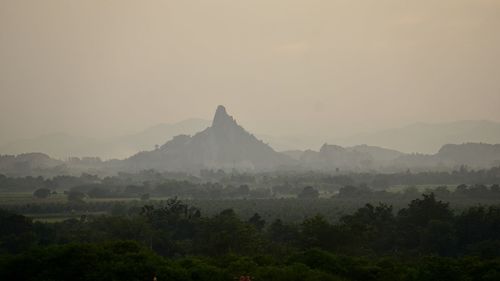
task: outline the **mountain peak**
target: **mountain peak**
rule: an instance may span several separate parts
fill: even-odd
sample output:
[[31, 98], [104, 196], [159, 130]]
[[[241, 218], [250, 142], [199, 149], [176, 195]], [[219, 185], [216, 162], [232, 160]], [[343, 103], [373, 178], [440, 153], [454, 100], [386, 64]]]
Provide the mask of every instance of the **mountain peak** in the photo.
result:
[[224, 106], [220, 105], [217, 108], [213, 121], [212, 126], [192, 136], [178, 136], [163, 145], [160, 149], [138, 153], [128, 159], [133, 167], [140, 167], [140, 169], [156, 169], [176, 171], [198, 171], [201, 169], [252, 170], [273, 169], [281, 165], [288, 165], [292, 160], [288, 156], [280, 154], [248, 132], [242, 127], [238, 125], [232, 116], [228, 115]]
[[216, 115], [218, 114], [222, 114], [227, 115], [226, 108], [222, 105], [218, 105], [217, 109], [216, 110]]
[[225, 107], [221, 105], [220, 104], [217, 108], [213, 121], [212, 126], [215, 127], [224, 127], [230, 124], [235, 124], [235, 120], [231, 116], [227, 114]]

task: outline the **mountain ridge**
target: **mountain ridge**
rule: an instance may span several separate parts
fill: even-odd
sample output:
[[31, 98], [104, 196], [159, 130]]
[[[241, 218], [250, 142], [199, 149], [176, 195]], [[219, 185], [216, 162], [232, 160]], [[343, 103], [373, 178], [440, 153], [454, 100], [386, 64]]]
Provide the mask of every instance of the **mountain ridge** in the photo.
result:
[[[162, 145], [150, 146], [122, 160], [113, 160], [103, 161], [96, 157], [75, 158], [71, 157], [64, 161], [53, 159], [43, 153], [27, 153], [16, 156], [8, 155], [0, 156], [0, 172], [4, 171], [15, 174], [19, 171], [30, 175], [51, 168], [54, 172], [94, 172], [98, 171], [115, 172], [129, 172], [153, 169], [161, 171], [177, 171], [195, 174], [204, 169], [218, 169], [256, 172], [263, 171], [290, 170], [302, 171], [306, 170], [365, 172], [395, 172], [409, 170], [416, 171], [424, 171], [428, 170], [449, 171], [463, 165], [476, 169], [487, 168], [500, 164], [500, 144], [490, 144], [478, 142], [464, 142], [460, 144], [443, 144], [436, 153], [405, 153], [397, 150], [371, 145], [343, 146], [325, 143], [317, 151], [309, 149], [279, 152], [246, 130], [231, 116], [227, 112], [225, 106], [218, 106], [211, 123], [207, 126], [195, 120], [191, 122], [203, 128], [191, 135], [182, 133], [169, 137], [162, 134], [162, 126], [151, 128], [150, 135], [160, 134], [159, 138], [166, 140]], [[457, 124], [458, 129], [468, 128], [477, 123], [471, 120], [470, 124]], [[145, 134], [140, 133], [134, 137], [141, 139]], [[427, 128], [429, 125], [418, 125]]]
[[[59, 159], [65, 159], [69, 157], [81, 157], [96, 156], [106, 159], [124, 159], [140, 151], [149, 150], [179, 134], [187, 134], [191, 135], [208, 127], [213, 121], [197, 118], [192, 118], [173, 123], [161, 123], [135, 133], [104, 139], [73, 135], [65, 133], [52, 133], [29, 139], [21, 139], [4, 144], [0, 144], [0, 154], [19, 154], [27, 152], [39, 152], [46, 153]], [[485, 120], [463, 120], [459, 121], [440, 123], [433, 123], [419, 122], [402, 127], [383, 130], [370, 133], [364, 133], [342, 138], [323, 138], [330, 143], [335, 143], [346, 147], [350, 147], [363, 144], [394, 149], [406, 153], [416, 153], [435, 154], [444, 144], [458, 144], [470, 142], [500, 143], [500, 122]], [[255, 134], [258, 138], [263, 140], [277, 151], [298, 150], [305, 150], [321, 145], [320, 141], [312, 141], [312, 136], [302, 136], [289, 137], [264, 134]]]

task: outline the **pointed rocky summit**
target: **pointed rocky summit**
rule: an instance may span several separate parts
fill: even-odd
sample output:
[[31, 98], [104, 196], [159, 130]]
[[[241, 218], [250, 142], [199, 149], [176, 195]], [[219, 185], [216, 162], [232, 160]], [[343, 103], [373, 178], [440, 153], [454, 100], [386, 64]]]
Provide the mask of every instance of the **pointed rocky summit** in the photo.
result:
[[212, 128], [222, 128], [239, 127], [239, 126], [233, 118], [232, 116], [228, 115], [224, 106], [220, 105], [219, 105], [214, 116], [212, 124]]
[[225, 107], [221, 105], [219, 105], [216, 110], [212, 124], [213, 126], [219, 123], [227, 122], [225, 121], [227, 120], [233, 120], [233, 118], [227, 114]]

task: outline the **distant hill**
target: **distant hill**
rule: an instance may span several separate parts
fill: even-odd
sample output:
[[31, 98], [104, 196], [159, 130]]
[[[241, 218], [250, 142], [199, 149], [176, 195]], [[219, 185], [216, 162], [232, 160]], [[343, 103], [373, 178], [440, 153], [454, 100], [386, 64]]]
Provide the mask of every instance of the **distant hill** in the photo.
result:
[[324, 144], [319, 151], [308, 150], [304, 151], [296, 150], [286, 151], [282, 153], [300, 161], [300, 167], [307, 169], [331, 170], [354, 171], [362, 171], [379, 170], [384, 167], [390, 165], [392, 162], [405, 154], [398, 151], [373, 146], [361, 145], [350, 147], [343, 147], [335, 145]]
[[375, 146], [363, 145], [358, 145], [351, 147], [347, 147], [347, 150], [352, 151], [369, 154], [374, 160], [375, 161], [382, 163], [387, 163], [396, 159], [405, 154], [401, 152], [396, 150], [379, 147]]
[[[59, 159], [65, 159], [69, 157], [100, 157], [104, 159], [124, 159], [140, 151], [150, 150], [175, 136], [183, 134], [192, 135], [210, 126], [211, 121], [202, 119], [189, 119], [177, 123], [167, 124], [159, 124], [134, 134], [126, 135], [105, 139], [91, 138], [60, 133], [44, 135], [36, 138], [20, 140], [0, 145], [0, 154], [18, 154], [30, 152], [38, 152], [45, 153]], [[418, 123], [404, 127], [380, 131], [372, 133], [360, 134], [348, 137], [331, 139], [328, 143], [334, 143], [346, 147], [351, 147], [361, 144], [366, 144], [370, 147], [384, 147], [407, 153], [435, 154], [444, 144], [459, 144], [471, 142], [478, 143], [500, 143], [500, 123], [489, 121], [475, 121], [462, 121], [432, 124], [426, 123]], [[322, 143], [319, 137], [305, 136], [286, 137], [263, 134], [256, 134], [257, 137], [278, 151], [302, 150], [318, 146]]]
[[496, 144], [494, 145], [490, 144], [478, 143], [466, 143], [461, 145], [449, 144], [443, 146], [435, 156], [440, 159], [456, 163], [467, 163], [467, 165], [481, 167], [486, 167], [494, 165], [500, 165], [500, 144]]
[[62, 159], [69, 157], [76, 157], [97, 156], [105, 159], [118, 158], [126, 158], [140, 151], [153, 149], [155, 145], [159, 145], [179, 134], [192, 134], [202, 130], [209, 126], [210, 122], [202, 119], [189, 119], [177, 123], [169, 124], [160, 124], [138, 133], [107, 139], [96, 139], [60, 133], [46, 135], [31, 139], [19, 140], [0, 146], [0, 154], [18, 154], [28, 152], [42, 152], [57, 158]]
[[233, 169], [250, 171], [275, 169], [281, 166], [288, 165], [293, 162], [291, 158], [275, 151], [268, 145], [246, 131], [228, 114], [223, 106], [218, 106], [211, 126], [193, 136], [179, 135], [155, 150], [141, 152], [121, 162], [121, 169], [130, 170], [152, 169], [176, 171], [188, 171], [197, 172], [201, 169], [224, 169], [229, 170]]
[[307, 150], [303, 151], [297, 150], [281, 152], [290, 157], [299, 161], [299, 168], [304, 169], [329, 171], [380, 172], [398, 172], [405, 171], [409, 169], [413, 171], [450, 171], [456, 169], [463, 165], [475, 169], [490, 168], [494, 166], [500, 166], [500, 144], [470, 143], [462, 144], [447, 144], [441, 147], [437, 153], [432, 154], [410, 153], [403, 153], [395, 150], [372, 146], [362, 145], [350, 147], [345, 147], [326, 144], [321, 147], [319, 151]]
[[475, 169], [489, 168], [495, 166], [500, 166], [500, 144], [470, 143], [466, 143], [462, 144], [449, 144], [445, 145], [435, 154], [425, 155], [427, 154], [407, 154], [400, 157], [393, 162], [394, 167], [405, 168], [409, 168], [415, 170], [444, 170], [457, 169], [462, 165]]
[[312, 170], [330, 172], [404, 172], [409, 169], [414, 172], [427, 171], [448, 171], [457, 170], [463, 165], [473, 169], [489, 168], [500, 165], [500, 144], [468, 143], [456, 145], [452, 144], [445, 145], [435, 154], [407, 154], [384, 148], [369, 146], [344, 147], [326, 144], [318, 151], [309, 150], [303, 151], [296, 150], [279, 153], [254, 137], [237, 124], [230, 116], [226, 116], [207, 129], [193, 136], [183, 135], [177, 136], [159, 148], [154, 150], [141, 152], [125, 160], [102, 161], [97, 158], [72, 158], [65, 161], [56, 160], [43, 153], [29, 153], [17, 155], [0, 155], [0, 174], [15, 176], [52, 176], [66, 174], [78, 175], [85, 173], [107, 175], [119, 172], [135, 172], [148, 169], [154, 169], [160, 171], [179, 171], [196, 174], [202, 169], [217, 169], [246, 171], [251, 172], [276, 170], [299, 171]]
[[460, 144], [469, 142], [480, 143], [500, 143], [500, 123], [490, 121], [474, 120], [472, 121], [460, 121], [445, 123], [438, 123], [434, 124], [426, 123], [418, 123], [404, 127], [392, 129], [366, 134], [360, 134], [350, 137], [334, 139], [335, 143], [342, 145], [350, 146], [356, 144], [368, 144], [373, 146], [388, 147], [400, 151], [410, 153], [415, 153], [435, 154], [444, 144]]
[[58, 173], [63, 174], [67, 173], [64, 162], [50, 158], [48, 155], [41, 153], [24, 153], [26, 154], [12, 155], [0, 155], [0, 174], [4, 174], [12, 176], [24, 176], [51, 175], [55, 175], [46, 172], [48, 171], [54, 171]]

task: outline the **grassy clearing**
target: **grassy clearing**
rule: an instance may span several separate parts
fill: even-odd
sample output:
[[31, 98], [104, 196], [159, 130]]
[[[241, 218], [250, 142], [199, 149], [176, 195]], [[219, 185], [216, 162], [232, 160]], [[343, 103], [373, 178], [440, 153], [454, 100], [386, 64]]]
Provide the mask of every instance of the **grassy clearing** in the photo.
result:
[[69, 219], [78, 219], [82, 217], [82, 216], [101, 215], [105, 215], [108, 213], [104, 212], [74, 212], [70, 213], [60, 213], [38, 214], [24, 214], [24, 215], [33, 219], [33, 221], [45, 222], [49, 223], [60, 222]]
[[35, 198], [31, 192], [0, 192], [0, 204], [17, 204], [21, 203], [26, 204], [52, 203], [63, 203], [67, 201], [66, 197], [63, 193], [51, 195], [50, 197], [43, 199], [39, 198]]
[[[68, 202], [67, 195], [65, 195], [62, 191], [57, 194], [50, 195], [48, 198], [43, 199], [34, 197], [32, 192], [0, 192], [0, 205], [9, 204], [32, 204], [55, 203], [64, 203]], [[121, 202], [140, 201], [140, 198], [134, 197], [124, 198], [126, 197], [112, 197], [110, 198], [85, 198], [85, 202], [91, 203], [94, 202]], [[169, 199], [169, 197], [152, 197], [149, 199], [160, 201]]]

